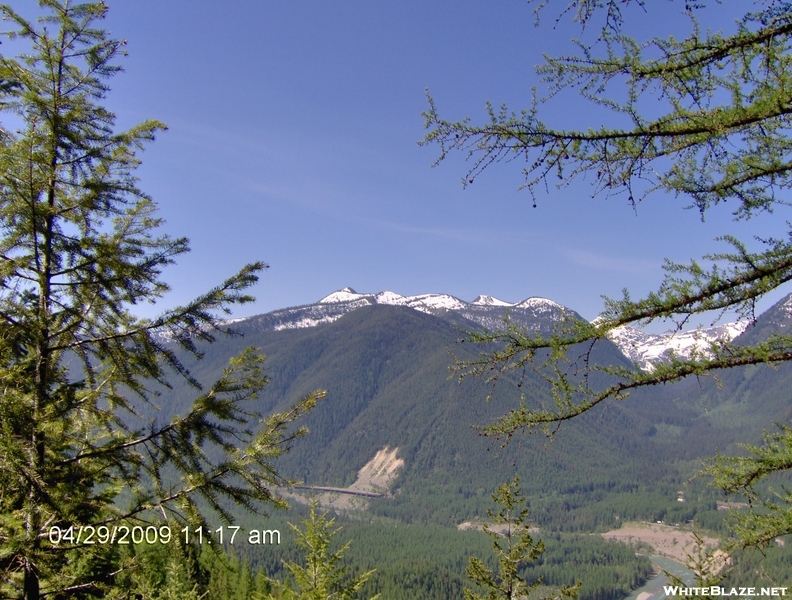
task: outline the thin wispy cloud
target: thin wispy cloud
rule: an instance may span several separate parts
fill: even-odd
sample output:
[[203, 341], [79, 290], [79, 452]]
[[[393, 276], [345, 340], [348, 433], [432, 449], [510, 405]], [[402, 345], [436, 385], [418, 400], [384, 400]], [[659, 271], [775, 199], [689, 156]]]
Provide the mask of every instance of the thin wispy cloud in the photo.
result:
[[629, 273], [645, 273], [659, 268], [662, 263], [650, 260], [621, 258], [599, 254], [583, 250], [569, 248], [565, 248], [561, 251], [569, 260], [578, 265], [590, 268], [596, 269]]
[[315, 186], [310, 184], [298, 185], [255, 183], [250, 182], [249, 186], [252, 191], [265, 197], [294, 205], [318, 215], [369, 229], [376, 229], [448, 240], [452, 240], [484, 246], [505, 246], [514, 247], [516, 239], [521, 241], [521, 236], [513, 232], [487, 228], [461, 228], [442, 226], [426, 226], [362, 215], [360, 211], [365, 207], [377, 206], [376, 202], [366, 195], [350, 195], [347, 190], [337, 190], [330, 187]]

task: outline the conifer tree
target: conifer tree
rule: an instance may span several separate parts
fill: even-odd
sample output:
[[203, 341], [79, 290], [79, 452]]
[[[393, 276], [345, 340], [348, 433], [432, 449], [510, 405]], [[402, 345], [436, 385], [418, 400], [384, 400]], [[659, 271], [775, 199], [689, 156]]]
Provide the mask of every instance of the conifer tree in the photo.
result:
[[118, 578], [116, 587], [131, 592], [131, 596], [147, 600], [198, 600], [206, 595], [199, 593], [200, 586], [194, 572], [196, 566], [190, 555], [188, 546], [176, 540], [175, 543], [165, 546], [144, 544], [130, 547], [131, 552], [135, 554], [134, 567], [127, 570], [123, 577]]
[[[165, 125], [149, 120], [121, 133], [114, 130], [114, 115], [101, 105], [124, 45], [96, 25], [108, 9], [103, 2], [77, 3], [70, 0], [39, 0], [39, 21], [30, 21], [7, 5], [0, 6], [11, 47], [25, 50], [19, 57], [0, 56], [0, 108], [6, 117], [0, 125], [0, 491], [0, 596], [37, 600], [44, 596], [109, 596], [114, 577], [125, 566], [117, 551], [124, 527], [140, 526], [161, 543], [178, 535], [180, 524], [206, 525], [203, 510], [212, 509], [229, 521], [228, 507], [234, 504], [257, 510], [282, 503], [272, 492], [272, 486], [285, 483], [271, 462], [300, 431], [289, 428], [322, 394], [311, 394], [285, 413], [261, 418], [249, 402], [267, 381], [259, 355], [250, 349], [232, 361], [219, 380], [205, 387], [195, 380], [178, 356], [200, 356], [199, 344], [231, 331], [218, 319], [233, 306], [253, 299], [246, 292], [266, 265], [254, 262], [194, 301], [148, 320], [134, 316], [135, 305], [158, 300], [169, 288], [161, 279], [162, 269], [188, 250], [188, 240], [161, 235], [154, 202], [139, 189], [134, 174], [139, 152]], [[158, 391], [174, 375], [185, 378], [196, 392], [192, 408], [168, 422], [140, 423], [135, 408], [156, 401]]]
[[[471, 581], [485, 590], [484, 594], [465, 589], [465, 600], [515, 600], [529, 597], [531, 593], [542, 585], [541, 577], [529, 584], [519, 573], [530, 563], [540, 558], [545, 549], [542, 541], [533, 542], [528, 521], [528, 509], [524, 506], [525, 500], [519, 486], [519, 477], [515, 476], [511, 482], [507, 482], [498, 487], [492, 495], [492, 500], [500, 507], [497, 514], [488, 509], [487, 513], [492, 522], [484, 525], [484, 531], [493, 538], [493, 546], [498, 564], [498, 571], [491, 569], [478, 557], [470, 557], [466, 573]], [[564, 586], [554, 598], [575, 599], [579, 585], [572, 587]]]
[[[695, 18], [704, 3], [680, 2], [693, 26], [685, 39], [669, 37], [638, 41], [624, 34], [625, 9], [631, 5], [652, 11], [651, 3], [627, 0], [573, 0], [562, 10], [588, 27], [601, 17], [605, 18], [598, 39], [575, 56], [549, 57], [538, 69], [554, 103], [570, 90], [596, 105], [613, 111], [615, 126], [595, 122], [581, 130], [556, 129], [541, 119], [542, 102], [536, 99], [521, 113], [487, 104], [488, 120], [482, 124], [443, 119], [434, 98], [429, 97], [424, 143], [439, 145], [439, 160], [460, 151], [472, 162], [463, 182], [471, 183], [493, 163], [518, 159], [524, 166], [526, 188], [536, 206], [538, 190], [584, 178], [593, 185], [593, 195], [620, 195], [635, 207], [652, 193], [686, 197], [702, 217], [716, 205], [729, 204], [737, 221], [785, 208], [792, 183], [792, 51], [792, 2], [768, 0], [740, 17], [733, 32], [724, 34], [704, 29]], [[757, 300], [792, 280], [792, 230], [780, 238], [764, 236], [750, 242], [726, 234], [718, 241], [727, 248], [686, 264], [665, 263], [666, 275], [655, 292], [635, 301], [626, 291], [622, 299], [607, 299], [601, 317], [594, 323], [567, 319], [546, 336], [507, 323], [502, 330], [471, 336], [474, 341], [498, 345], [496, 350], [483, 352], [477, 360], [457, 363], [460, 376], [482, 376], [494, 381], [504, 372], [533, 368], [550, 382], [554, 401], [534, 408], [525, 403], [484, 429], [487, 434], [510, 437], [514, 432], [541, 430], [552, 436], [558, 425], [599, 405], [626, 397], [633, 390], [746, 365], [775, 364], [792, 359], [792, 335], [781, 331], [764, 340], [747, 346], [720, 341], [686, 359], [677, 356], [648, 372], [633, 368], [595, 366], [588, 361], [592, 345], [621, 325], [643, 326], [658, 320], [670, 321], [676, 330], [697, 317], [715, 321], [727, 311], [736, 312], [742, 320], [752, 321]], [[719, 458], [707, 467], [717, 485], [730, 492], [754, 494], [755, 484], [771, 473], [792, 468], [792, 440], [786, 428], [747, 457], [734, 460]], [[753, 513], [737, 530], [741, 545], [764, 545], [777, 536], [792, 532], [792, 497], [784, 493], [764, 503], [770, 513]], [[605, 373], [604, 377], [579, 376], [594, 369]], [[536, 15], [548, 8], [549, 1], [537, 2]], [[652, 111], [644, 111], [650, 98]]]
[[[330, 549], [339, 530], [333, 528], [335, 519], [328, 519], [326, 514], [317, 514], [318, 502], [313, 499], [310, 504], [309, 515], [307, 519], [302, 520], [302, 528], [289, 524], [296, 535], [296, 543], [305, 553], [305, 567], [293, 562], [284, 563], [294, 579], [297, 590], [292, 590], [289, 583], [271, 582], [274, 589], [268, 596], [269, 600], [353, 600], [375, 570], [368, 571], [356, 577], [347, 577], [345, 568], [341, 563], [344, 554], [352, 542], [348, 542], [335, 551]], [[378, 593], [369, 600], [375, 600], [379, 597]]]

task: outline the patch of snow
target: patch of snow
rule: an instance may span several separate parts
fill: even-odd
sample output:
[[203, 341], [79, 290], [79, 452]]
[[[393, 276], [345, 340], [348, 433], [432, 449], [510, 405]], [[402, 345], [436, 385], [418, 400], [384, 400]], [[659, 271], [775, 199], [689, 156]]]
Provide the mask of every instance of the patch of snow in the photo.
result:
[[350, 287], [348, 287], [341, 290], [334, 292], [323, 298], [317, 303], [321, 304], [345, 302], [358, 299], [366, 295], [363, 294], [358, 294], [355, 290]]
[[417, 310], [421, 310], [424, 312], [441, 309], [448, 310], [459, 310], [467, 307], [465, 303], [452, 296], [444, 294], [426, 294], [407, 297], [407, 305]]
[[407, 298], [399, 294], [392, 292], [386, 290], [375, 295], [375, 299], [378, 304], [393, 305], [402, 305], [406, 303]]
[[684, 359], [691, 358], [695, 353], [705, 357], [710, 354], [712, 344], [719, 341], [730, 342], [748, 327], [748, 320], [706, 328], [701, 328], [689, 331], [660, 334], [652, 334], [630, 326], [619, 327], [609, 332], [609, 337], [619, 348], [623, 354], [644, 371], [653, 371], [657, 363], [667, 360], [673, 355]]
[[[478, 311], [462, 310], [459, 314], [463, 317], [489, 330], [494, 331], [502, 328], [504, 324], [504, 314], [499, 313], [495, 314]], [[526, 327], [530, 330], [532, 327]]]
[[471, 304], [475, 305], [488, 306], [495, 306], [510, 307], [516, 305], [513, 303], [509, 303], [501, 300], [492, 296], [486, 295], [479, 295], [473, 300]]
[[784, 317], [792, 316], [792, 293], [782, 302], [781, 309], [783, 313]]
[[343, 316], [343, 314], [337, 314], [335, 315], [327, 315], [319, 318], [305, 317], [297, 320], [284, 322], [279, 323], [273, 326], [273, 330], [277, 331], [289, 329], [297, 329], [314, 327], [326, 323], [331, 323]]
[[730, 323], [715, 327], [712, 329], [722, 329], [722, 338], [726, 338], [730, 341], [743, 333], [751, 325], [751, 321], [747, 319], [744, 320]]
[[514, 307], [544, 310], [563, 311], [565, 307], [549, 299], [538, 297], [532, 297], [514, 305]]
[[250, 317], [245, 317], [243, 318], [237, 318], [225, 320], [220, 322], [221, 325], [227, 325], [244, 321], [245, 321]]

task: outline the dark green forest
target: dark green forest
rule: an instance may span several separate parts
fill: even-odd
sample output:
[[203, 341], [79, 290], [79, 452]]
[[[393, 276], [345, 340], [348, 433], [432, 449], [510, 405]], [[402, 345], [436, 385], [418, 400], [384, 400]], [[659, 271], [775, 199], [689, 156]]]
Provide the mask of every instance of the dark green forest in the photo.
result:
[[[788, 368], [755, 367], [751, 373], [723, 373], [720, 383], [689, 381], [640, 391], [560, 429], [551, 443], [541, 436], [515, 436], [508, 441], [480, 435], [474, 426], [487, 424], [525, 396], [528, 402], [542, 402], [544, 383], [530, 372], [520, 383], [501, 381], [491, 402], [480, 401], [490, 388], [475, 379], [460, 383], [449, 376], [450, 353], [474, 353], [461, 343], [459, 324], [404, 308], [376, 306], [361, 308], [330, 324], [299, 330], [259, 331], [254, 319], [237, 327], [244, 336], [207, 347], [204, 359], [190, 365], [197, 378], [211, 377], [228, 355], [251, 343], [264, 352], [270, 381], [256, 405], [262, 411], [276, 410], [323, 384], [328, 398], [305, 419], [311, 434], [279, 460], [285, 472], [309, 485], [344, 486], [351, 484], [358, 470], [385, 446], [397, 449], [406, 466], [388, 496], [370, 505], [371, 513], [409, 523], [439, 523], [451, 526], [484, 514], [492, 490], [515, 473], [521, 474], [534, 521], [540, 526], [569, 531], [590, 531], [614, 526], [614, 514], [622, 520], [641, 519], [686, 522], [713, 509], [723, 495], [708, 486], [705, 478], [693, 477], [701, 467], [699, 457], [735, 450], [737, 440], [759, 442], [764, 424], [785, 419], [790, 409], [779, 393], [792, 373]], [[169, 412], [179, 410], [181, 389], [177, 384], [156, 402], [169, 410], [162, 413], [143, 405], [144, 419], [164, 419]], [[614, 363], [625, 360], [612, 344], [604, 341], [600, 359]], [[755, 400], [749, 403], [743, 390], [748, 384]], [[683, 491], [688, 503], [676, 503], [678, 491]]]
[[[549, 533], [547, 559], [536, 568], [551, 585], [574, 583], [560, 574], [581, 573], [584, 597], [615, 598], [648, 572], [631, 570], [623, 556], [598, 562], [591, 553], [591, 565], [612, 563], [615, 571], [600, 570], [580, 559], [573, 568], [549, 567], [562, 544], [570, 555], [596, 532], [606, 531], [629, 521], [661, 521], [729, 536], [726, 511], [717, 510], [716, 501], [730, 499], [708, 485], [707, 478], [695, 475], [703, 467], [698, 458], [718, 451], [735, 452], [737, 439], [760, 441], [762, 423], [785, 417], [790, 408], [776, 398], [792, 372], [783, 366], [776, 370], [761, 366], [744, 373], [724, 372], [719, 381], [687, 381], [643, 391], [560, 429], [552, 443], [538, 436], [517, 436], [504, 445], [502, 440], [479, 435], [475, 427], [502, 413], [504, 405], [515, 400], [507, 383], [501, 382], [491, 403], [479, 401], [489, 391], [478, 381], [457, 382], [449, 377], [449, 352], [462, 353], [459, 323], [397, 307], [378, 306], [359, 309], [333, 323], [305, 330], [257, 331], [255, 320], [239, 325], [245, 337], [209, 347], [205, 358], [193, 367], [205, 377], [237, 346], [254, 343], [266, 353], [270, 383], [260, 401], [270, 411], [324, 382], [328, 399], [306, 419], [311, 433], [279, 461], [285, 473], [313, 485], [349, 486], [358, 470], [383, 446], [398, 447], [406, 466], [385, 497], [371, 501], [365, 513], [345, 513], [344, 534], [353, 544], [346, 556], [353, 572], [378, 569], [364, 589], [370, 594], [380, 591], [391, 594], [432, 580], [437, 598], [464, 585], [465, 557], [472, 554], [477, 534], [454, 530], [462, 521], [482, 519], [491, 505], [490, 492], [514, 473], [521, 474], [532, 522]], [[285, 547], [264, 553], [257, 549], [233, 548], [252, 571], [276, 574], [282, 570], [282, 560], [297, 560]], [[526, 375], [518, 393], [540, 398], [543, 383]], [[624, 360], [612, 345], [603, 345], [602, 360]], [[179, 389], [160, 401], [177, 407]], [[786, 574], [770, 560], [766, 566], [779, 578]], [[744, 390], [750, 385], [756, 403], [747, 403]], [[487, 556], [486, 541], [482, 541], [477, 556]], [[439, 551], [428, 539], [444, 540]], [[436, 581], [427, 576], [431, 571], [442, 574]], [[617, 564], [629, 570], [616, 576]]]
[[[462, 590], [472, 584], [464, 577], [469, 556], [477, 556], [489, 564], [493, 560], [489, 539], [482, 532], [457, 530], [439, 526], [407, 525], [378, 519], [374, 522], [340, 521], [339, 542], [351, 540], [352, 544], [345, 556], [348, 565], [347, 576], [351, 578], [368, 569], [377, 569], [358, 596], [365, 599], [379, 592], [383, 599], [397, 600], [415, 598], [434, 600], [462, 597]], [[171, 546], [142, 545], [131, 549], [137, 553], [138, 570], [132, 572], [130, 585], [163, 589], [177, 585], [220, 600], [249, 598], [256, 591], [263, 595], [270, 590], [269, 579], [287, 579], [288, 575], [283, 566], [284, 561], [300, 561], [301, 557], [290, 535], [285, 535], [281, 545], [262, 548], [238, 542], [221, 550], [208, 545], [184, 547], [182, 543]], [[641, 584], [654, 572], [649, 561], [624, 544], [606, 541], [598, 536], [555, 533], [543, 536], [546, 549], [540, 559], [521, 570], [521, 576], [532, 582], [541, 577], [547, 590], [584, 581], [578, 596], [585, 600], [616, 600]], [[267, 528], [288, 532], [287, 518], [281, 516], [267, 520]]]

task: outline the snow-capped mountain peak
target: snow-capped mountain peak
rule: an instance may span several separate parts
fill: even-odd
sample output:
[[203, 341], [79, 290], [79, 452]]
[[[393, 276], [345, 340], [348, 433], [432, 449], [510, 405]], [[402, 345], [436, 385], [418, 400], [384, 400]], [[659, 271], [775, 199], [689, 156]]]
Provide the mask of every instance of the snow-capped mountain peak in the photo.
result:
[[423, 312], [432, 312], [435, 310], [458, 310], [463, 308], [468, 304], [452, 296], [445, 294], [423, 294], [405, 298], [407, 306], [414, 308]]
[[349, 286], [343, 289], [332, 293], [318, 301], [319, 304], [326, 304], [342, 302], [346, 302], [359, 299], [365, 295], [359, 294]]
[[709, 352], [711, 344], [718, 341], [729, 342], [742, 333], [750, 323], [745, 320], [721, 325], [705, 328], [661, 334], [654, 334], [629, 326], [621, 326], [611, 331], [608, 337], [618, 346], [622, 353], [637, 365], [641, 370], [650, 371], [655, 369], [655, 364], [668, 359], [672, 354], [680, 358], [690, 358], [694, 352], [705, 355]]
[[543, 298], [529, 298], [518, 304], [509, 303], [487, 295], [478, 296], [473, 302], [467, 302], [447, 294], [434, 293], [405, 296], [389, 291], [374, 293], [360, 293], [349, 286], [329, 294], [314, 304], [278, 310], [256, 317], [251, 317], [249, 321], [253, 326], [276, 330], [312, 327], [335, 321], [350, 312], [369, 305], [381, 305], [402, 306], [433, 315], [457, 314], [489, 329], [501, 327], [506, 317], [532, 331], [550, 328], [566, 314], [572, 312], [559, 304]]
[[445, 294], [423, 294], [412, 296], [404, 296], [387, 290], [374, 294], [360, 294], [350, 287], [332, 293], [319, 300], [318, 304], [333, 304], [353, 302], [361, 305], [374, 304], [379, 304], [399, 306], [408, 306], [426, 312], [443, 309], [448, 310], [461, 309], [466, 303], [452, 296]]
[[523, 301], [514, 305], [515, 307], [536, 309], [544, 311], [553, 311], [564, 310], [563, 306], [549, 299], [538, 297], [531, 297]]
[[488, 295], [479, 295], [473, 300], [471, 304], [475, 305], [486, 306], [500, 306], [507, 307], [514, 306], [514, 304], [506, 302], [492, 296]]
[[[359, 293], [350, 286], [329, 294], [314, 304], [279, 310], [247, 320], [252, 326], [275, 330], [305, 328], [332, 322], [353, 311], [366, 306], [375, 305], [403, 306], [425, 313], [441, 316], [452, 313], [491, 330], [502, 328], [505, 318], [531, 332], [548, 332], [565, 317], [580, 318], [574, 311], [546, 298], [530, 297], [518, 303], [509, 303], [490, 295], [479, 295], [470, 303], [447, 294], [434, 293], [405, 296], [387, 290], [376, 293]], [[640, 368], [651, 371], [658, 362], [666, 360], [672, 355], [682, 358], [690, 357], [695, 352], [707, 354], [713, 342], [730, 341], [745, 331], [750, 322], [742, 321], [713, 327], [663, 334], [655, 334], [624, 325], [610, 332], [609, 337], [624, 355]], [[792, 324], [792, 296], [779, 304], [777, 320]]]
[[399, 294], [387, 290], [376, 294], [377, 303], [381, 304], [400, 305], [404, 304], [407, 299], [403, 296]]

